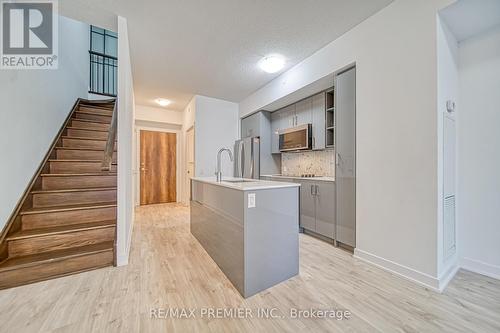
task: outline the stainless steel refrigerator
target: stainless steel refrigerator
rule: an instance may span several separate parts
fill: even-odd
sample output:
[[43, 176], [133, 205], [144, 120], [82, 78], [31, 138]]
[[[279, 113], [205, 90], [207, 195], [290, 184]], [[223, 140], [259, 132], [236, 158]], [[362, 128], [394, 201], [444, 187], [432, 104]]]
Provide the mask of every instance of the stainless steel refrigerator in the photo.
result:
[[234, 164], [235, 168], [235, 177], [240, 178], [247, 178], [260, 179], [260, 139], [257, 137], [248, 137], [235, 142], [234, 152], [235, 158]]

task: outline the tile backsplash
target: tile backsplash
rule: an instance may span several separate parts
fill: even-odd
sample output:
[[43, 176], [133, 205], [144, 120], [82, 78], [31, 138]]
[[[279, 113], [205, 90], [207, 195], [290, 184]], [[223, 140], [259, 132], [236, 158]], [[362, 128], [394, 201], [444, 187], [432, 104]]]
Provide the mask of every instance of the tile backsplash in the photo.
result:
[[282, 158], [282, 175], [287, 176], [299, 176], [303, 174], [314, 174], [318, 176], [334, 177], [335, 169], [335, 157], [334, 150], [329, 150], [300, 152], [286, 153], [282, 153], [281, 160]]

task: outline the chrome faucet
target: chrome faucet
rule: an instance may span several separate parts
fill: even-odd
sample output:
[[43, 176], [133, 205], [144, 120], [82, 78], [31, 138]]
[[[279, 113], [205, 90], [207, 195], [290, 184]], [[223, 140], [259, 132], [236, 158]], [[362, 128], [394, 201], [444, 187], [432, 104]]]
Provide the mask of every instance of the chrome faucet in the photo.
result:
[[229, 155], [231, 162], [233, 162], [233, 155], [230, 149], [228, 148], [224, 148], [224, 147], [220, 149], [217, 154], [217, 166], [215, 176], [216, 174], [216, 180], [217, 182], [221, 182], [222, 180], [221, 161], [221, 156], [224, 151], [227, 151]]

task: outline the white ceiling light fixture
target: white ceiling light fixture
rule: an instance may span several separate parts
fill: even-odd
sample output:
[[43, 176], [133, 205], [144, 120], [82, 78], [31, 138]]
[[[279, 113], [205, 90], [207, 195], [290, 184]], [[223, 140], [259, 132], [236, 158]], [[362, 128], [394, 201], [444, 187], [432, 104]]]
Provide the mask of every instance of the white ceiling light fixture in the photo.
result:
[[285, 62], [285, 58], [279, 55], [269, 55], [262, 58], [259, 62], [259, 67], [264, 71], [268, 73], [275, 73], [279, 71], [284, 68]]
[[167, 99], [161, 98], [157, 98], [155, 101], [157, 104], [163, 107], [167, 106], [172, 103], [171, 102], [171, 101]]

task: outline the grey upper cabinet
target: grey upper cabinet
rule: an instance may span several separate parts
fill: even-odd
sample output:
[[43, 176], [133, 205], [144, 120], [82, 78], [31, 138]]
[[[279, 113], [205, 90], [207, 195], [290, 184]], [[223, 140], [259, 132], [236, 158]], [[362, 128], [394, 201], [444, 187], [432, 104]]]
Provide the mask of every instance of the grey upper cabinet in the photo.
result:
[[281, 161], [279, 156], [273, 156], [272, 153], [274, 148], [276, 137], [273, 133], [272, 114], [267, 111], [260, 111], [241, 120], [241, 138], [252, 137], [260, 137], [260, 172], [264, 174], [272, 174], [279, 173], [281, 169]]
[[273, 112], [272, 114], [271, 112], [271, 153], [275, 154], [280, 153], [279, 148], [279, 132], [281, 129], [281, 113], [277, 112]]
[[285, 129], [306, 124], [312, 124], [312, 150], [321, 150], [326, 148], [326, 110], [325, 93], [323, 92], [300, 101], [294, 104], [290, 105], [272, 113], [271, 117], [272, 139], [272, 154], [280, 153], [279, 148], [279, 131]]
[[279, 111], [281, 114], [281, 119], [280, 123], [281, 125], [281, 129], [291, 128], [292, 127], [296, 126], [296, 104], [292, 104], [284, 108]]
[[315, 184], [311, 182], [304, 181], [300, 182], [301, 186], [300, 191], [300, 225], [301, 227], [312, 231], [316, 231], [316, 219], [315, 217], [316, 213], [316, 209], [314, 193], [315, 187], [314, 189]]
[[295, 111], [295, 126], [312, 123], [312, 105], [313, 99], [314, 98], [310, 97], [296, 103], [295, 106], [296, 106]]
[[320, 150], [325, 149], [326, 146], [325, 141], [326, 137], [325, 128], [325, 93], [321, 93], [312, 97], [312, 120], [313, 150]]
[[335, 231], [335, 201], [336, 203], [335, 194], [336, 196], [335, 187], [335, 183], [318, 182], [316, 185], [315, 197], [316, 203], [316, 233], [323, 235], [330, 238], [334, 239], [336, 238]]
[[261, 118], [260, 111], [256, 113], [251, 115], [241, 120], [241, 138], [260, 136], [260, 116]]

